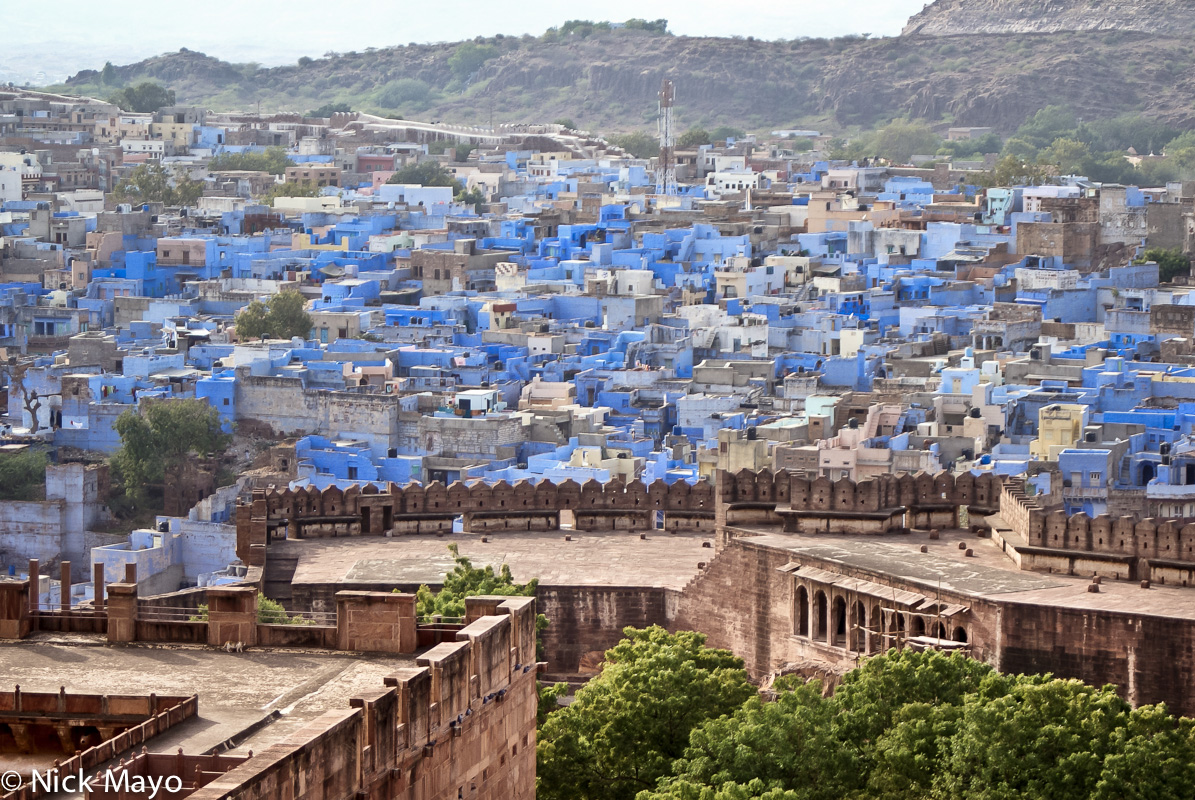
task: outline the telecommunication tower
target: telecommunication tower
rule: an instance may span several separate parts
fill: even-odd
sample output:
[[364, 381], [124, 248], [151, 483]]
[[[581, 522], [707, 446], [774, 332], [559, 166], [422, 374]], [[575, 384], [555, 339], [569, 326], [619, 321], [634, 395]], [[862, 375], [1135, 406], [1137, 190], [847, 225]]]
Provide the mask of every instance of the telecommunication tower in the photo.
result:
[[675, 97], [673, 82], [668, 79], [663, 79], [659, 96], [659, 109], [658, 126], [660, 146], [656, 190], [656, 194], [673, 195], [677, 194], [675, 147], [672, 116], [672, 111]]

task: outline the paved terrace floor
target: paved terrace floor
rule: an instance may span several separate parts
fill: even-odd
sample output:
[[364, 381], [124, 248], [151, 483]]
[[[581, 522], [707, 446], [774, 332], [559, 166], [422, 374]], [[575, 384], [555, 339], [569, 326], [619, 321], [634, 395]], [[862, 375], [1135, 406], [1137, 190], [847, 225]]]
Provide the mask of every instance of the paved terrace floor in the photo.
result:
[[335, 538], [280, 542], [270, 546], [267, 557], [298, 557], [293, 584], [358, 583], [439, 584], [454, 565], [447, 545], [457, 543], [463, 556], [468, 557], [476, 567], [509, 565], [517, 583], [538, 578], [541, 585], [654, 587], [680, 589], [698, 572], [698, 563], [711, 560], [715, 552], [701, 545], [713, 541], [713, 532], [674, 534], [653, 530], [642, 540], [638, 532], [589, 532], [557, 531], [489, 534], [487, 544], [476, 534], [398, 536], [393, 538]]
[[95, 694], [156, 694], [171, 696], [199, 695], [199, 717], [188, 720], [146, 744], [151, 752], [175, 752], [180, 745], [189, 754], [199, 754], [233, 737], [244, 738], [230, 753], [243, 754], [250, 749], [257, 751], [283, 739], [327, 710], [348, 709], [350, 698], [383, 688], [383, 677], [400, 668], [414, 665], [413, 658], [296, 650], [252, 650], [239, 654], [193, 646], [95, 646], [101, 638], [41, 634], [30, 639], [0, 645], [0, 685], [20, 685], [24, 691], [57, 692], [64, 685], [68, 692]]
[[[773, 528], [737, 529], [758, 534], [749, 541], [823, 560], [831, 569], [834, 564], [879, 575], [889, 575], [919, 586], [930, 597], [940, 588], [978, 597], [987, 597], [1006, 602], [1140, 614], [1195, 620], [1195, 588], [1153, 585], [1150, 589], [1141, 589], [1138, 582], [1104, 579], [1098, 593], [1087, 592], [1091, 578], [1019, 570], [992, 540], [959, 530], [943, 530], [936, 541], [923, 534], [884, 536], [846, 536], [783, 534]], [[960, 543], [973, 550], [973, 557], [966, 557]], [[922, 545], [927, 546], [928, 553], [919, 552]]]

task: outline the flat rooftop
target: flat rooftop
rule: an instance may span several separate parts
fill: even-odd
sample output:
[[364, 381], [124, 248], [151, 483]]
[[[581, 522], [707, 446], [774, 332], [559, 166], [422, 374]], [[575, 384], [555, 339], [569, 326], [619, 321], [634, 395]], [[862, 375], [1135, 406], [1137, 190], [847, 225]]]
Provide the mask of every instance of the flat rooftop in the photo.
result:
[[298, 558], [292, 585], [347, 583], [439, 584], [455, 564], [447, 546], [455, 542], [476, 567], [509, 565], [515, 582], [524, 583], [537, 577], [543, 586], [624, 586], [681, 589], [698, 573], [698, 563], [712, 561], [714, 550], [701, 545], [713, 541], [713, 533], [671, 533], [650, 530], [642, 540], [639, 532], [581, 532], [567, 531], [503, 533], [486, 534], [489, 542], [481, 543], [482, 534], [420, 535], [385, 538], [326, 538], [280, 542], [269, 546], [267, 558]]
[[134, 645], [118, 647], [98, 646], [105, 638], [79, 635], [37, 634], [26, 640], [0, 643], [0, 685], [20, 685], [24, 691], [57, 692], [63, 686], [67, 691], [88, 694], [199, 695], [199, 716], [174, 727], [146, 744], [151, 752], [175, 752], [180, 746], [189, 754], [198, 754], [229, 739], [251, 731], [231, 752], [259, 751], [279, 741], [328, 710], [348, 709], [351, 697], [382, 689], [384, 675], [416, 664], [413, 657], [255, 648], [240, 654], [187, 645]]
[[[1153, 585], [1150, 589], [1141, 589], [1138, 582], [1104, 579], [1097, 594], [1087, 591], [1091, 578], [1019, 570], [993, 540], [959, 530], [942, 530], [937, 541], [923, 534], [876, 536], [841, 536], [779, 533], [775, 528], [751, 529], [740, 526], [736, 529], [752, 532], [749, 543], [787, 551], [833, 565], [878, 575], [887, 575], [916, 586], [930, 597], [939, 589], [971, 596], [1009, 602], [1186, 619], [1195, 619], [1195, 588]], [[972, 550], [973, 556], [968, 558], [959, 543]]]

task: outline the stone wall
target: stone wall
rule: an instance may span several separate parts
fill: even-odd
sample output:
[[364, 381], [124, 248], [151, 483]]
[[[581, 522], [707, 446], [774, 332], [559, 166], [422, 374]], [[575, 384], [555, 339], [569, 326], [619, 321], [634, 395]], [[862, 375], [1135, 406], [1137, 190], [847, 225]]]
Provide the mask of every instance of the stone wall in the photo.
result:
[[221, 800], [230, 796], [258, 800], [339, 800], [350, 797], [409, 797], [424, 800], [456, 800], [462, 796], [482, 800], [533, 800], [535, 792], [535, 724], [537, 703], [534, 630], [535, 604], [532, 598], [478, 598], [498, 615], [480, 616], [457, 634], [457, 641], [440, 644], [417, 659], [418, 666], [400, 670], [385, 678], [385, 686], [350, 701], [350, 709], [326, 713], [284, 741], [273, 745], [191, 794], [192, 800]]
[[[751, 536], [731, 530], [725, 545], [703, 572], [680, 593], [673, 627], [706, 633], [709, 646], [726, 648], [743, 658], [752, 677], [760, 680], [778, 672], [841, 673], [853, 668], [867, 655], [895, 646], [959, 648], [1007, 673], [1048, 673], [1097, 685], [1114, 684], [1122, 696], [1134, 704], [1165, 702], [1176, 714], [1195, 714], [1195, 687], [1188, 678], [1195, 665], [1195, 620], [1160, 616], [1142, 611], [1102, 611], [1005, 600], [1000, 597], [975, 597], [947, 590], [927, 589], [884, 573], [868, 572], [754, 542]], [[1151, 590], [1142, 588], [1143, 603]]]
[[590, 480], [581, 485], [568, 479], [558, 485], [549, 481], [488, 484], [455, 482], [446, 488], [442, 483], [390, 485], [382, 492], [372, 484], [342, 490], [338, 487], [254, 491], [251, 503], [237, 506], [237, 554], [247, 565], [262, 566], [265, 562], [265, 547], [272, 538], [299, 538], [436, 532], [450, 529], [452, 520], [463, 515], [480, 530], [543, 530], [546, 517], [566, 508], [585, 520], [586, 528], [601, 529], [595, 518], [612, 520], [606, 527], [650, 524], [648, 511], [676, 512], [670, 528], [681, 529], [690, 524], [714, 520], [714, 489], [707, 481], [695, 485], [612, 481], [605, 484]]
[[622, 630], [628, 626], [640, 628], [655, 624], [676, 631], [676, 591], [655, 587], [574, 586], [541, 586], [537, 589], [537, 600], [540, 609], [551, 622], [543, 634], [544, 656], [553, 679], [589, 678], [598, 672], [605, 651], [618, 643], [623, 637]]
[[1165, 702], [1172, 712], [1186, 716], [1195, 715], [1195, 686], [1189, 678], [1195, 667], [1195, 621], [1133, 613], [1117, 613], [1041, 606], [1011, 605], [999, 609], [1000, 646], [991, 660], [1000, 670], [1013, 673], [1048, 672], [1060, 677], [1075, 677], [1095, 686], [1114, 684], [1122, 696], [1135, 705]]
[[1048, 510], [1038, 507], [1034, 498], [1026, 495], [1020, 482], [1010, 482], [1000, 494], [1000, 516], [1024, 543], [1018, 546], [1021, 564], [1028, 569], [1130, 580], [1148, 579], [1160, 583], [1195, 585], [1195, 522], [1179, 519], [1140, 519], [1130, 516], [1099, 515], [1090, 517], [1083, 513], [1069, 515], [1063, 510]]

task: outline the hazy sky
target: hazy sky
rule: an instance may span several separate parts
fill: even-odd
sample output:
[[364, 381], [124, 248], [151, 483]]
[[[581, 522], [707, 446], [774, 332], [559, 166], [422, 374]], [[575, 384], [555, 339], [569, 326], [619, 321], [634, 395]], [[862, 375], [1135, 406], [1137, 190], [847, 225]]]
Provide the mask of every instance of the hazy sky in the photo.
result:
[[221, 3], [179, 3], [160, 0], [63, 0], [31, 4], [0, 0], [0, 79], [27, 81], [39, 73], [54, 81], [83, 68], [99, 68], [106, 59], [121, 64], [185, 47], [235, 62], [256, 61], [266, 65], [289, 63], [303, 55], [317, 57], [330, 50], [345, 51], [417, 42], [450, 41], [490, 34], [538, 34], [569, 19], [622, 20], [632, 17], [667, 19], [674, 34], [701, 36], [738, 35], [770, 39], [867, 33], [877, 36], [897, 35], [908, 17], [922, 8], [926, 0], [676, 0], [614, 0], [585, 4], [560, 0], [431, 0], [255, 0]]

